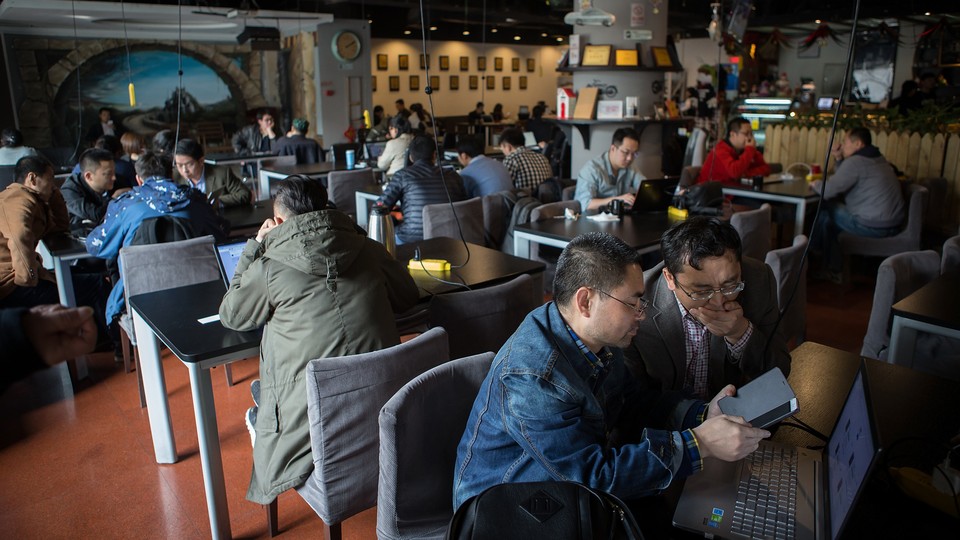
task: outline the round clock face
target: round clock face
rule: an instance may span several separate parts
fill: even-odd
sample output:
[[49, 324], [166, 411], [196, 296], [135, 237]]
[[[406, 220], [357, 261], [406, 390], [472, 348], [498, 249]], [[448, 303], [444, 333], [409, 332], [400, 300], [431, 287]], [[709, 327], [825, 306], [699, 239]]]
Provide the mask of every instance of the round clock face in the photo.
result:
[[331, 44], [334, 56], [339, 60], [345, 62], [350, 62], [355, 60], [361, 55], [361, 41], [359, 35], [354, 32], [345, 30], [340, 32], [335, 35]]

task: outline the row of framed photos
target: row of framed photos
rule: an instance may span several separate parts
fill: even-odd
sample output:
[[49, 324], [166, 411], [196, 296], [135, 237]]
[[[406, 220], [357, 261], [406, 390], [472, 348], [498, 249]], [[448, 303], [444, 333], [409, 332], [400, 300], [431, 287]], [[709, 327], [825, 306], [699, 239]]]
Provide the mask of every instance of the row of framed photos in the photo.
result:
[[[376, 54], [376, 70], [383, 71], [390, 69], [389, 54]], [[397, 70], [404, 71], [409, 70], [409, 55], [400, 53], [397, 57]], [[450, 70], [450, 57], [442, 54], [439, 58], [439, 70], [444, 71]], [[482, 72], [487, 70], [487, 58], [479, 55], [476, 59], [476, 70]], [[504, 71], [505, 59], [501, 57], [493, 57], [493, 71]], [[471, 62], [469, 56], [460, 56], [460, 71], [469, 71]], [[428, 69], [430, 65], [430, 55], [420, 54], [420, 70]], [[521, 72], [521, 58], [511, 58], [511, 72]], [[526, 63], [526, 72], [535, 72], [536, 64], [535, 58], [527, 58]]]
[[[400, 75], [388, 76], [389, 92], [401, 91]], [[417, 75], [409, 75], [409, 91], [417, 91], [421, 89], [421, 77]], [[460, 75], [449, 75], [448, 90], [455, 91], [460, 89]], [[477, 91], [480, 87], [480, 76], [471, 74], [468, 78], [468, 89]], [[487, 90], [496, 90], [497, 76], [483, 76]], [[430, 85], [433, 91], [441, 91], [440, 76], [430, 76]], [[501, 81], [501, 89], [510, 90], [512, 86], [511, 76], [502, 76]], [[528, 76], [519, 76], [517, 81], [519, 90], [526, 90], [528, 86]], [[371, 79], [372, 91], [377, 91], [377, 76], [373, 75]]]

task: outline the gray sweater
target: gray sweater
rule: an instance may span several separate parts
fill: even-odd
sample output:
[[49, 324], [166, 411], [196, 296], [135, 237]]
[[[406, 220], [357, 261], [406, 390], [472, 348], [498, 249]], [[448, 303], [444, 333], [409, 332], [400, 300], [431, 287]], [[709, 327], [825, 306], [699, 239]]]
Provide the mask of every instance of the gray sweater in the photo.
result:
[[824, 199], [832, 199], [845, 194], [844, 202], [848, 211], [864, 226], [877, 228], [894, 227], [902, 224], [905, 214], [905, 208], [900, 183], [893, 168], [882, 156], [876, 146], [867, 146], [838, 164], [835, 172], [825, 183]]

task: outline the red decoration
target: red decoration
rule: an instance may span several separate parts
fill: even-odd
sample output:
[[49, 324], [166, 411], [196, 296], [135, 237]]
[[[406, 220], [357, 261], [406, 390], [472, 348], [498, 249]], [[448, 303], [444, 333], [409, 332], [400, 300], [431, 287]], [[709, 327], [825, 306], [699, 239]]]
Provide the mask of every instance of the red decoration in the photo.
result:
[[826, 24], [824, 23], [805, 38], [802, 41], [799, 47], [803, 50], [807, 50], [815, 43], [822, 47], [826, 44], [826, 39], [829, 38], [839, 45], [844, 45], [838, 34]]

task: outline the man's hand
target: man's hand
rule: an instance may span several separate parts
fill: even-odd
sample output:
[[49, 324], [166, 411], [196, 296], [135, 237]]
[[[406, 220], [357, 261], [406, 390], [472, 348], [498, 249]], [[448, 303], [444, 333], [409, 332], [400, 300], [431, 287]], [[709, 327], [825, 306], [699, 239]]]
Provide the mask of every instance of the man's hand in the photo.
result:
[[756, 141], [754, 136], [752, 132], [751, 133], [747, 138], [746, 141], [745, 146], [752, 147], [756, 147]]
[[842, 150], [842, 146], [841, 142], [836, 142], [832, 149], [831, 154], [835, 161], [839, 161], [843, 159]]
[[613, 198], [622, 200], [626, 205], [631, 206], [635, 203], [635, 195], [632, 193], [626, 193]]
[[32, 308], [24, 313], [21, 321], [24, 333], [43, 361], [49, 365], [54, 365], [62, 361], [91, 352], [95, 347], [97, 339], [97, 329], [93, 317], [94, 311], [91, 307], [68, 308], [58, 305], [40, 305]]
[[736, 395], [736, 388], [731, 383], [722, 389], [710, 402], [708, 406], [707, 418], [713, 418], [723, 414], [719, 407], [718, 403], [722, 398]]
[[132, 188], [120, 188], [115, 191], [114, 192], [111, 197], [115, 199], [116, 198], [125, 193], [132, 190]]
[[722, 414], [708, 419], [692, 430], [698, 441], [701, 457], [713, 457], [730, 462], [742, 459], [757, 449], [760, 441], [770, 436], [770, 432], [762, 429], [751, 427], [742, 417], [725, 415]]
[[278, 223], [272, 218], [268, 218], [262, 225], [259, 230], [256, 237], [257, 242], [261, 243], [266, 235], [272, 230], [278, 226]]
[[710, 333], [725, 338], [732, 343], [736, 343], [749, 327], [749, 321], [744, 317], [742, 307], [737, 301], [728, 301], [723, 304], [723, 309], [719, 310], [708, 304], [698, 308], [691, 308], [690, 313], [705, 326]]

